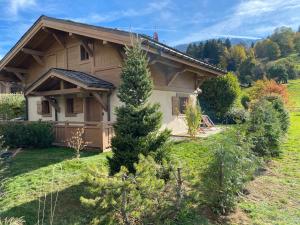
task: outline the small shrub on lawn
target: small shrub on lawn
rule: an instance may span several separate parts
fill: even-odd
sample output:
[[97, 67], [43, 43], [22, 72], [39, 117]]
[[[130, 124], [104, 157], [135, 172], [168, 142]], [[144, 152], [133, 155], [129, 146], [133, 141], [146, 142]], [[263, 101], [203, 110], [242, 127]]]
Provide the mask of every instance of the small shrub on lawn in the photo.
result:
[[22, 123], [14, 122], [4, 123], [0, 124], [0, 134], [3, 135], [6, 144], [12, 148], [16, 148], [20, 147], [25, 148], [31, 147], [32, 148], [45, 148], [51, 146], [54, 140], [53, 127], [51, 123], [44, 122], [40, 122]]
[[278, 156], [280, 152], [280, 140], [282, 132], [281, 129], [281, 124], [279, 118], [279, 113], [275, 109], [272, 104], [272, 103], [264, 99], [262, 99], [252, 104], [249, 122], [247, 132], [249, 139], [253, 144], [252, 151], [259, 156]]
[[25, 113], [25, 99], [23, 95], [21, 94], [0, 94], [0, 117], [5, 120], [9, 120], [18, 117], [24, 117]]
[[250, 146], [248, 142], [240, 141], [240, 143], [229, 136], [227, 141], [219, 145], [212, 153], [211, 159], [207, 167], [202, 174], [203, 194], [206, 200], [208, 206], [212, 209], [214, 213], [223, 215], [226, 214], [234, 209], [239, 193], [243, 190], [245, 183], [251, 179], [256, 168], [256, 160], [250, 150]]
[[279, 96], [266, 96], [265, 99], [272, 103], [272, 104], [274, 108], [278, 113], [279, 119], [281, 125], [281, 129], [283, 132], [284, 135], [288, 130], [290, 124], [290, 120], [289, 113], [285, 107], [284, 103], [281, 97]]
[[221, 121], [234, 104], [234, 103], [238, 96], [240, 92], [240, 86], [237, 77], [230, 73], [225, 76], [221, 76], [211, 79], [207, 80], [203, 83], [201, 87], [203, 93], [199, 95], [199, 99], [202, 110], [206, 113], [215, 121]]
[[244, 123], [248, 120], [249, 114], [245, 109], [233, 108], [229, 111], [229, 112], [225, 114], [224, 120], [222, 122], [225, 124], [237, 124]]
[[175, 216], [174, 210], [180, 210], [182, 199], [182, 182], [181, 178], [175, 177], [171, 171], [170, 178], [167, 182], [159, 176], [161, 174], [162, 166], [156, 163], [154, 159], [150, 156], [145, 157], [141, 155], [139, 157], [139, 163], [135, 164], [135, 174], [130, 173], [124, 166], [115, 176], [110, 176], [97, 168], [91, 168], [90, 172], [87, 178], [89, 185], [90, 198], [81, 197], [82, 204], [93, 210], [94, 216], [92, 220], [92, 224], [124, 224], [128, 225], [135, 224], [154, 224], [163, 223], [163, 221], [169, 221], [174, 218], [167, 217], [171, 215]]
[[199, 104], [195, 105], [193, 99], [191, 98], [190, 97], [186, 103], [185, 116], [185, 121], [188, 128], [188, 134], [193, 138], [195, 138], [196, 135], [199, 127], [201, 123], [201, 110]]

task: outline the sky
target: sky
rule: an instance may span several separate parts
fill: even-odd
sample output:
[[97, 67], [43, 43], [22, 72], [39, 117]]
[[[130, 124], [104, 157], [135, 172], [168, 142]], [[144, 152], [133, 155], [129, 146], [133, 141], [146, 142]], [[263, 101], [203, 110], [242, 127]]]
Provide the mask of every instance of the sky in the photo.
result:
[[35, 21], [40, 15], [44, 15], [96, 25], [147, 34], [152, 36], [154, 31], [158, 32], [159, 40], [164, 43], [173, 46], [211, 38], [224, 37], [240, 37], [244, 38], [257, 39], [265, 37], [271, 33], [276, 27], [283, 26], [289, 26], [296, 30], [300, 24], [300, 0], [84, 0], [0, 0], [0, 60]]

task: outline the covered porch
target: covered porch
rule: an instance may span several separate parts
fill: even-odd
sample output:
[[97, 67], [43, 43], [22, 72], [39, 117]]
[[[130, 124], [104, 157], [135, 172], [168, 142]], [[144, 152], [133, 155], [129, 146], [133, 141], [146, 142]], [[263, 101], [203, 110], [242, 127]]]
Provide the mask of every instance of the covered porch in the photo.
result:
[[66, 146], [68, 142], [77, 129], [84, 128], [84, 133], [83, 138], [88, 148], [97, 148], [104, 151], [110, 148], [110, 141], [113, 135], [113, 124], [110, 120], [110, 95], [114, 88], [113, 84], [83, 72], [52, 68], [26, 89], [25, 94], [27, 99], [28, 117], [29, 121], [35, 121], [39, 120], [52, 122], [54, 123], [55, 145]]

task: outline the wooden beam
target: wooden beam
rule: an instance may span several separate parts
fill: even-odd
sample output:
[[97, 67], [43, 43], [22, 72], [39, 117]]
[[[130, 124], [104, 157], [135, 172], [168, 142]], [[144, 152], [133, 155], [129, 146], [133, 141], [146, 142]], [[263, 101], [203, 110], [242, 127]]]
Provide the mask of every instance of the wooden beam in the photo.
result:
[[19, 72], [14, 72], [14, 73], [18, 78], [19, 79], [23, 82], [25, 81], [25, 79], [23, 75]]
[[27, 69], [12, 67], [4, 67], [3, 69], [8, 72], [16, 73], [15, 72], [26, 74], [28, 73], [28, 70]]
[[52, 99], [50, 97], [46, 96], [47, 97], [43, 97], [48, 101], [49, 101], [49, 104], [54, 107], [57, 112], [60, 112], [60, 108], [57, 102], [56, 102]]
[[13, 76], [9, 76], [5, 74], [1, 74], [0, 72], [0, 81], [7, 82], [15, 82], [19, 81], [15, 79], [14, 78]]
[[24, 52], [26, 54], [39, 56], [43, 56], [46, 54], [44, 52], [31, 49], [26, 48], [22, 48], [22, 52]]
[[92, 94], [101, 105], [105, 111], [109, 110], [107, 108], [107, 106], [104, 102], [102, 98], [98, 93], [94, 92], [92, 92]]
[[[40, 96], [48, 96], [61, 95], [77, 93], [83, 92], [83, 90], [79, 88], [69, 88], [71, 89], [56, 90], [46, 91], [36, 92], [32, 92], [33, 95]], [[30, 94], [29, 92], [28, 94]]]
[[173, 74], [167, 83], [167, 86], [170, 86], [177, 77], [177, 76], [186, 71], [186, 69], [181, 69], [183, 70], [180, 70]]
[[42, 66], [44, 66], [44, 62], [43, 61], [40, 57], [41, 56], [33, 55], [32, 56], [35, 60], [36, 62]]
[[45, 27], [43, 27], [43, 30], [48, 33], [52, 35], [55, 40], [56, 40], [58, 44], [62, 46], [64, 48], [66, 47], [65, 42], [62, 36], [58, 34], [54, 31]]
[[81, 44], [88, 53], [90, 57], [93, 57], [93, 52], [89, 46], [86, 40], [80, 40], [82, 39], [79, 40]]

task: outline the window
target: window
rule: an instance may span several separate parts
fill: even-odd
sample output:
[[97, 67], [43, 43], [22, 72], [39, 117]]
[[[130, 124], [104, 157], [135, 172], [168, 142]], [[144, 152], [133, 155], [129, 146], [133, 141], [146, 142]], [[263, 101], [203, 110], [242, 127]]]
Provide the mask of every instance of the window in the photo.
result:
[[67, 98], [66, 101], [66, 115], [70, 116], [71, 115], [75, 114], [74, 109], [74, 98]]
[[186, 104], [187, 100], [188, 102], [188, 97], [179, 97], [179, 113], [181, 114], [185, 114]]
[[51, 115], [51, 110], [49, 101], [42, 101], [42, 115]]
[[80, 53], [81, 61], [89, 60], [89, 54], [86, 50], [81, 44], [80, 47]]

